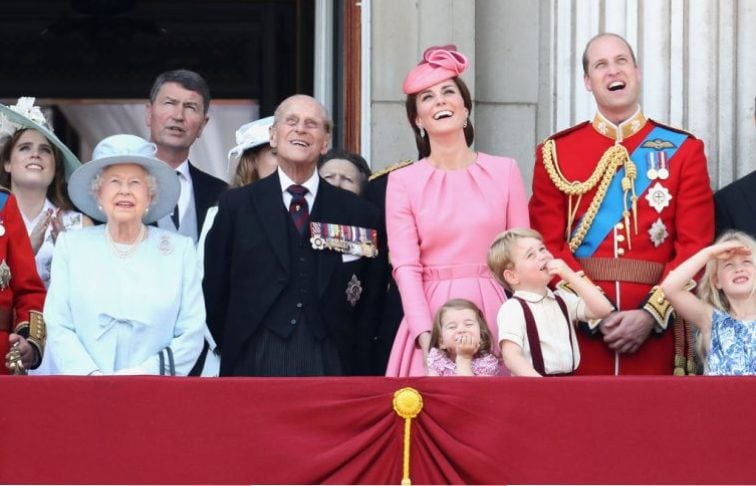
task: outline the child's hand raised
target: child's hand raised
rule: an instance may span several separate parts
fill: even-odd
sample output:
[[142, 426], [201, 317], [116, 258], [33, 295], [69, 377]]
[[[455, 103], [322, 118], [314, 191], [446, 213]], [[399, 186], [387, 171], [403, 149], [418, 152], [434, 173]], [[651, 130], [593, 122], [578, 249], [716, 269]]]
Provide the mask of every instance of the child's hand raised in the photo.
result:
[[555, 258], [546, 263], [546, 268], [549, 275], [554, 276], [558, 276], [564, 278], [571, 270], [567, 265], [562, 259]]
[[459, 334], [455, 339], [455, 351], [457, 356], [468, 359], [472, 359], [475, 354], [480, 350], [480, 341], [473, 336], [468, 334]]
[[750, 255], [752, 253], [750, 249], [741, 242], [735, 240], [732, 240], [712, 245], [708, 248], [712, 257], [722, 260], [725, 260], [737, 255], [744, 256]]

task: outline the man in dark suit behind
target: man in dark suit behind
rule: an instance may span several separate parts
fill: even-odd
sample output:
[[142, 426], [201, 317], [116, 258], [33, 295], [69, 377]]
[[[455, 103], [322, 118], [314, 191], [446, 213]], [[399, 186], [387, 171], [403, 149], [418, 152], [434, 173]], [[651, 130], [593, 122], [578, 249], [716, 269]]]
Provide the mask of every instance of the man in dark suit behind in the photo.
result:
[[330, 143], [331, 122], [324, 107], [310, 96], [296, 95], [283, 101], [276, 110], [270, 145], [277, 150], [278, 171], [253, 184], [226, 192], [221, 196], [218, 214], [206, 240], [203, 289], [205, 294], [208, 325], [221, 351], [220, 376], [302, 376], [367, 374], [369, 370], [369, 350], [377, 315], [376, 301], [381, 277], [375, 266], [376, 231], [379, 221], [377, 211], [370, 203], [351, 193], [332, 186], [319, 178], [316, 167], [319, 156], [326, 152]]
[[208, 208], [216, 204], [220, 193], [228, 187], [225, 182], [202, 171], [188, 161], [190, 147], [198, 139], [209, 120], [208, 111], [210, 100], [210, 93], [207, 83], [199, 74], [188, 70], [180, 69], [162, 73], [155, 79], [150, 94], [150, 100], [146, 107], [146, 123], [150, 131], [150, 141], [157, 145], [156, 157], [169, 165], [176, 170], [181, 184], [181, 193], [175, 212], [158, 221], [158, 226], [191, 237], [196, 244]]
[[[747, 233], [756, 239], [756, 170], [735, 181], [716, 192], [714, 196], [716, 232], [717, 236], [729, 229], [739, 230]], [[756, 124], [756, 98], [754, 104], [754, 121]]]

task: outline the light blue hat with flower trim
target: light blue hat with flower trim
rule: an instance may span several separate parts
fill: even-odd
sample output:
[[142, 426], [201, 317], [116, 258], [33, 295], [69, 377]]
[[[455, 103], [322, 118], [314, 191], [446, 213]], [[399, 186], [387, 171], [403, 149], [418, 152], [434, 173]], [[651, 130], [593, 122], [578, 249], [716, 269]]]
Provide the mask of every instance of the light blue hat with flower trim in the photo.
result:
[[137, 136], [128, 134], [119, 134], [110, 136], [100, 141], [93, 150], [93, 160], [82, 165], [72, 175], [68, 184], [69, 195], [76, 207], [97, 221], [106, 221], [107, 217], [99, 206], [95, 196], [92, 192], [92, 181], [102, 170], [112, 165], [125, 164], [138, 164], [155, 178], [157, 186], [156, 191], [148, 210], [141, 220], [147, 224], [157, 221], [173, 211], [180, 194], [180, 183], [176, 172], [169, 165], [155, 157], [157, 149], [155, 145]]
[[8, 106], [0, 104], [0, 137], [13, 135], [16, 131], [26, 128], [37, 130], [59, 149], [63, 157], [66, 179], [68, 180], [72, 174], [81, 164], [78, 158], [53, 132], [40, 108], [34, 105], [35, 97], [20, 97], [16, 105]]

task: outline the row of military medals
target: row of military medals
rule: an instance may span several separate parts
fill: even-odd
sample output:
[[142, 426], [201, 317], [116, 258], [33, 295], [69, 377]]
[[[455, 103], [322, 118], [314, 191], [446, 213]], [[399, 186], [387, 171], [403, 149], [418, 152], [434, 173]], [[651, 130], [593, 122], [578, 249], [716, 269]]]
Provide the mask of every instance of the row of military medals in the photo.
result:
[[[647, 157], [649, 168], [646, 175], [650, 180], [654, 180], [658, 179], [665, 180], [669, 177], [669, 172], [667, 168], [667, 159], [666, 152], [662, 151], [650, 151], [647, 153]], [[659, 163], [657, 168], [656, 159], [657, 161], [657, 154]]]
[[[646, 175], [652, 181], [657, 181], [653, 186], [649, 188], [646, 198], [650, 206], [656, 210], [659, 214], [670, 204], [672, 197], [668, 189], [662, 185], [659, 181], [668, 179], [669, 175], [669, 171], [667, 167], [667, 155], [665, 151], [662, 150], [658, 151], [650, 151], [647, 153], [648, 169]], [[669, 234], [660, 216], [651, 226], [648, 232], [651, 240], [655, 247], [659, 247], [666, 239]]]
[[348, 254], [364, 256], [370, 258], [377, 256], [378, 252], [375, 242], [377, 238], [375, 230], [353, 226], [314, 222], [310, 222], [311, 237], [310, 241], [313, 249], [318, 250], [328, 249]]

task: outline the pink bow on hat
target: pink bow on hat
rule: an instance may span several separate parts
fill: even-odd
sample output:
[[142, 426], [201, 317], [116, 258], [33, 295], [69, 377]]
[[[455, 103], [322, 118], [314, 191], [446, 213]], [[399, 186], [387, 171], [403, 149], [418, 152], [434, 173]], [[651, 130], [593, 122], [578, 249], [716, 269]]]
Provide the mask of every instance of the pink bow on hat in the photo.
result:
[[468, 66], [468, 61], [466, 57], [457, 51], [455, 45], [452, 44], [443, 46], [433, 46], [426, 49], [420, 63], [410, 71], [405, 80], [403, 86], [403, 90], [405, 94], [414, 94], [447, 79], [459, 76], [464, 73]]

